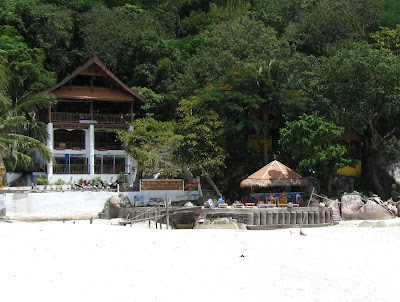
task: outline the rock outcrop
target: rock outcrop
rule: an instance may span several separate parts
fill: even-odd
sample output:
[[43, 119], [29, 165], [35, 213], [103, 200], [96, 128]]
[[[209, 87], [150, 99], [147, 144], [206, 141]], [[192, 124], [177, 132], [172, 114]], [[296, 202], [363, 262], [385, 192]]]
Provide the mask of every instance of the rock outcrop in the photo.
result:
[[395, 217], [394, 213], [391, 212], [385, 204], [378, 196], [374, 196], [368, 199], [363, 198], [356, 192], [352, 193], [343, 195], [341, 199], [341, 215], [343, 220], [383, 220], [390, 219]]

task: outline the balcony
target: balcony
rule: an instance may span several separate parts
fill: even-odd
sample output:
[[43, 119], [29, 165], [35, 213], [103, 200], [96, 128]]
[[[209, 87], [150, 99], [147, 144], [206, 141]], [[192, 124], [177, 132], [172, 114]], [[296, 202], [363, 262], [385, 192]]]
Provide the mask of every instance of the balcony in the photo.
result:
[[[53, 167], [53, 173], [56, 174], [89, 174], [89, 166], [85, 164], [55, 164]], [[121, 165], [95, 165], [95, 174], [117, 174], [120, 172], [125, 172], [127, 168], [128, 170], [130, 166]]]
[[89, 121], [93, 121], [99, 124], [125, 124], [131, 121], [131, 116], [128, 114], [124, 115], [118, 114], [93, 114], [93, 116], [89, 113], [77, 113], [55, 112], [51, 112], [51, 122], [70, 123], [84, 123]]
[[85, 149], [85, 145], [84, 142], [55, 142], [54, 144], [54, 148], [57, 150], [62, 150], [66, 149], [79, 150]]
[[80, 164], [55, 164], [53, 167], [53, 173], [56, 174], [89, 174], [89, 169], [88, 165]]
[[129, 166], [121, 165], [95, 165], [95, 174], [117, 174], [121, 172], [125, 172], [126, 170], [124, 169], [129, 168]]
[[118, 142], [101, 142], [95, 144], [95, 150], [101, 151], [112, 150], [123, 150], [122, 143]]

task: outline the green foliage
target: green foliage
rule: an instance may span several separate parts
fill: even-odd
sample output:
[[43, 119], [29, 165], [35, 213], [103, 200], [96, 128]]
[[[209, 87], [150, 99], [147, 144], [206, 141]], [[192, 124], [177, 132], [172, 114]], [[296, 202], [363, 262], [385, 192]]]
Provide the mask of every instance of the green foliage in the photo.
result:
[[201, 96], [191, 96], [190, 98], [181, 100], [178, 111], [181, 118], [179, 121], [177, 132], [182, 136], [177, 147], [176, 155], [182, 166], [185, 165], [198, 170], [205, 174], [214, 175], [219, 174], [225, 166], [225, 161], [228, 155], [224, 147], [224, 124], [223, 120], [219, 114], [213, 110], [205, 110], [205, 108], [209, 108]]
[[64, 185], [65, 183], [65, 181], [61, 179], [59, 179], [53, 184], [58, 185]]
[[84, 56], [89, 57], [96, 55], [112, 70], [117, 70], [120, 78], [127, 84], [131, 86], [135, 85], [146, 86], [151, 82], [151, 77], [156, 69], [157, 61], [167, 54], [167, 48], [162, 36], [162, 31], [158, 21], [153, 18], [149, 13], [136, 7], [127, 5], [111, 9], [106, 8], [98, 5], [93, 7], [92, 10], [83, 16], [82, 21], [85, 25], [83, 28], [84, 50]]
[[128, 174], [124, 172], [119, 172], [118, 175], [118, 183], [127, 183], [128, 181]]
[[6, 65], [11, 74], [7, 91], [12, 100], [17, 101], [27, 94], [40, 92], [56, 83], [55, 74], [46, 70], [43, 65], [45, 58], [43, 51], [36, 48], [32, 49], [27, 46], [22, 37], [18, 35], [16, 29], [10, 26], [0, 26], [0, 59], [6, 60]]
[[99, 186], [101, 185], [101, 179], [100, 177], [96, 177], [91, 179], [90, 180], [89, 178], [88, 183], [92, 185]]
[[399, 113], [400, 103], [399, 87], [400, 79], [400, 60], [385, 50], [372, 50], [366, 43], [352, 45], [329, 58], [320, 60], [320, 67], [315, 76], [315, 81], [313, 101], [316, 109], [318, 108], [333, 120], [337, 120], [348, 129], [352, 129], [365, 137], [368, 148], [375, 150], [381, 149], [383, 141], [390, 139], [393, 130], [399, 126], [397, 119]]
[[163, 119], [163, 115], [165, 108], [163, 108], [164, 96], [161, 95], [156, 93], [152, 90], [148, 88], [144, 87], [133, 87], [132, 89], [146, 100], [146, 104], [142, 106], [141, 107], [141, 116], [148, 118], [153, 118], [157, 120], [161, 120]]
[[212, 82], [225, 75], [230, 71], [251, 66], [263, 66], [273, 60], [286, 57], [290, 52], [289, 46], [285, 39], [278, 39], [275, 31], [269, 28], [265, 28], [261, 22], [253, 21], [248, 18], [244, 17], [230, 22], [222, 23], [216, 26], [211, 30], [207, 30], [200, 36], [203, 38], [202, 47], [197, 54], [191, 57], [186, 66], [185, 73], [174, 83], [173, 88], [176, 94], [174, 98], [179, 100], [183, 97], [187, 97], [197, 89], [203, 87]]
[[400, 2], [396, 0], [381, 0], [383, 9], [383, 12], [380, 17], [380, 21], [379, 24], [383, 27], [387, 27], [394, 30], [399, 23], [400, 17]]
[[286, 27], [292, 23], [299, 20], [300, 13], [304, 11], [308, 11], [314, 7], [317, 1], [313, 0], [271, 0], [267, 1], [261, 0], [254, 0], [249, 15], [250, 13], [251, 18], [257, 20], [262, 21], [266, 26], [270, 26], [280, 33], [283, 33]]
[[[14, 119], [12, 126], [4, 122], [13, 131], [23, 131], [23, 135], [46, 139], [46, 130], [35, 118], [41, 97], [31, 96], [53, 85], [57, 76], [59, 81], [95, 54], [125, 83], [148, 100], [136, 116], [150, 118], [136, 129], [140, 137], [150, 136], [149, 141], [137, 140], [129, 143], [150, 153], [148, 158], [132, 147], [127, 147], [142, 157], [142, 162], [151, 161], [145, 169], [150, 173], [161, 169], [176, 171], [185, 163], [206, 173], [221, 171], [243, 171], [243, 167], [250, 163], [258, 165], [260, 154], [253, 154], [247, 143], [248, 134], [271, 134], [275, 143], [278, 138], [277, 134], [286, 121], [294, 121], [304, 112], [315, 114], [360, 134], [363, 138], [367, 156], [378, 150], [384, 149], [386, 153], [396, 158], [400, 125], [397, 118], [399, 113], [399, 59], [392, 55], [398, 55], [400, 6], [397, 0], [257, 0], [246, 1], [226, 0], [145, 0], [2, 0], [0, 4], [0, 102], [2, 112], [14, 108], [4, 120]], [[8, 167], [17, 169], [13, 155], [4, 151]], [[372, 37], [375, 42], [372, 49], [366, 44], [352, 44], [353, 41], [364, 41]], [[13, 154], [17, 148], [12, 143]], [[21, 123], [21, 130], [14, 125]]]
[[196, 35], [200, 33], [205, 29], [213, 22], [213, 18], [208, 14], [205, 12], [201, 10], [197, 11], [194, 11], [187, 17], [181, 20], [178, 24], [178, 36], [180, 37], [191, 36]]
[[164, 175], [175, 176], [178, 172], [180, 167], [177, 164], [175, 158], [175, 149], [181, 138], [179, 135], [175, 134], [176, 124], [175, 122], [159, 122], [151, 118], [144, 119], [136, 120], [132, 123], [133, 131], [128, 132], [120, 131], [118, 133], [118, 139], [124, 143], [127, 153], [139, 162], [141, 171], [150, 175], [162, 171]]
[[347, 152], [346, 147], [340, 144], [338, 138], [344, 134], [344, 128], [327, 121], [321, 117], [313, 115], [307, 115], [303, 114], [298, 120], [286, 122], [286, 127], [280, 130], [281, 137], [280, 142], [281, 146], [286, 153], [296, 161], [304, 168], [315, 171], [316, 176], [326, 178], [336, 170], [350, 163], [352, 161], [344, 159]]
[[34, 119], [36, 114], [39, 110], [49, 107], [54, 104], [54, 98], [47, 94], [27, 95], [23, 98], [18, 100], [18, 102], [12, 102], [7, 94], [3, 91], [7, 86], [7, 81], [8, 71], [1, 63], [0, 57], [0, 150], [0, 162], [4, 161], [7, 171], [13, 171], [19, 169], [29, 169], [33, 164], [33, 157], [36, 151], [42, 155], [45, 160], [50, 161], [52, 157], [51, 150], [41, 142], [47, 138], [46, 125]]
[[365, 38], [370, 31], [375, 30], [378, 24], [380, 9], [380, 4], [379, 0], [366, 0], [361, 2], [357, 0], [349, 0], [345, 1], [335, 0], [322, 0], [317, 2], [311, 9], [302, 10], [296, 21], [286, 27], [286, 34], [297, 46], [299, 50], [307, 54], [320, 55], [328, 54], [331, 45], [340, 46], [352, 41], [359, 41]]
[[47, 179], [44, 179], [40, 177], [41, 178], [37, 179], [36, 184], [39, 185], [48, 185], [49, 183]]
[[376, 49], [389, 49], [391, 53], [399, 57], [400, 53], [400, 25], [396, 25], [396, 29], [390, 29], [386, 27], [381, 28], [381, 30], [370, 35], [376, 42], [376, 43], [370, 46]]
[[7, 10], [2, 17], [0, 13], [0, 24], [9, 25], [15, 27], [18, 32], [24, 39], [29, 48], [38, 48], [43, 50], [45, 55], [45, 60], [44, 64], [46, 69], [57, 72], [56, 74], [65, 73], [65, 68], [70, 64], [71, 56], [71, 50], [73, 35], [73, 26], [72, 11], [66, 8], [60, 9], [55, 3], [47, 4], [42, 4], [41, 1], [34, 0], [28, 1], [16, 0], [18, 1], [5, 0], [7, 4]]

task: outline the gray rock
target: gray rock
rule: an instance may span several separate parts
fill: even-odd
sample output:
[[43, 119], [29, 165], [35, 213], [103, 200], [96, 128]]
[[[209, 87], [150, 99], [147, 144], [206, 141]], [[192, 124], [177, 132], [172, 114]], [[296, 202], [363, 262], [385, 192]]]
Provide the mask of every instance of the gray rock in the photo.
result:
[[217, 218], [213, 220], [204, 219], [204, 222], [195, 224], [194, 229], [241, 229], [235, 219], [227, 218]]
[[373, 199], [363, 200], [360, 195], [353, 194], [349, 194], [342, 196], [341, 201], [342, 205], [341, 206], [342, 220], [384, 220], [393, 218], [390, 212], [384, 207], [382, 202], [379, 198], [375, 197]]

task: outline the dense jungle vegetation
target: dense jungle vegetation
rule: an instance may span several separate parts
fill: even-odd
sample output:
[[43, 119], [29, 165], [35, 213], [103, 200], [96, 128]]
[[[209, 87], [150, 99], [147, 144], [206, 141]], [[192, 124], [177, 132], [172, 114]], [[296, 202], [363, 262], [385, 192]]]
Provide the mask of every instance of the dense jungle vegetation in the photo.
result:
[[[275, 157], [306, 176], [315, 175], [326, 185], [336, 168], [351, 163], [348, 148], [338, 139], [346, 133], [357, 133], [361, 139], [363, 182], [380, 194], [383, 188], [376, 171], [378, 157], [398, 158], [398, 139], [400, 123], [400, 2], [394, 0], [104, 0], [1, 0], [0, 5], [0, 64], [6, 68], [1, 79], [3, 90], [2, 98], [7, 98], [14, 105], [56, 83], [95, 55], [126, 84], [148, 100], [138, 113], [132, 133], [120, 133], [120, 138], [126, 143], [127, 151], [140, 162], [144, 173], [151, 173], [163, 169], [165, 175], [174, 175], [185, 165], [200, 173], [206, 173], [219, 178], [222, 192], [231, 199], [239, 197], [239, 181]], [[249, 138], [256, 138], [260, 148], [250, 146]]]

